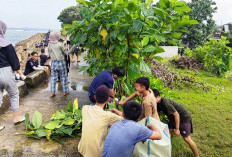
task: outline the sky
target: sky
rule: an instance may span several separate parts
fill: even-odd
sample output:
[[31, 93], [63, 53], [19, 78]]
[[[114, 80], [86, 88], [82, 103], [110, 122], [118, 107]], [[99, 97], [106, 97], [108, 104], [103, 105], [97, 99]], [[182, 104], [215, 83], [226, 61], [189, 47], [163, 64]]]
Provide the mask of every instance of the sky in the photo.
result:
[[[20, 28], [24, 27], [31, 28], [37, 28], [56, 29], [60, 29], [60, 23], [57, 19], [57, 18], [62, 10], [70, 6], [76, 5], [77, 4], [76, 0], [0, 0], [0, 20], [3, 20], [8, 26], [9, 27]], [[219, 25], [232, 22], [232, 10], [231, 8], [232, 4], [232, 0], [214, 0], [217, 4], [218, 10], [216, 14], [214, 16], [214, 20], [215, 18], [217, 24]], [[188, 2], [191, 0], [185, 0]], [[155, 0], [153, 1], [157, 1], [159, 0]]]

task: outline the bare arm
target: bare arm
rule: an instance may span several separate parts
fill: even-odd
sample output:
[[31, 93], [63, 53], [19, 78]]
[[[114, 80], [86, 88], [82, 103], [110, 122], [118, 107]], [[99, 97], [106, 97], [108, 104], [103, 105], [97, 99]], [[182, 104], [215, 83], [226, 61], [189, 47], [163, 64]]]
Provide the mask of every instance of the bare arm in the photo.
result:
[[146, 126], [150, 129], [153, 130], [153, 134], [149, 137], [149, 139], [154, 140], [159, 140], [163, 137], [162, 136], [160, 132], [155, 126], [156, 125], [154, 125], [150, 123]]
[[62, 44], [61, 48], [64, 54], [68, 55], [73, 52], [76, 46], [77, 45], [73, 45], [71, 49], [67, 50], [65, 48], [63, 44]]
[[126, 102], [131, 100], [138, 96], [137, 92], [135, 93], [134, 93], [128, 97], [125, 99], [127, 100], [121, 101], [118, 103], [120, 106], [123, 106]]
[[116, 109], [112, 109], [111, 112], [116, 114], [120, 116], [122, 116], [122, 112], [120, 112], [120, 111]]
[[110, 95], [112, 98], [116, 98], [115, 97], [114, 89], [109, 89], [110, 93]]
[[175, 119], [176, 128], [175, 131], [175, 135], [178, 136], [180, 135], [179, 127], [180, 123], [180, 117], [178, 112], [177, 111], [173, 113], [173, 115]]

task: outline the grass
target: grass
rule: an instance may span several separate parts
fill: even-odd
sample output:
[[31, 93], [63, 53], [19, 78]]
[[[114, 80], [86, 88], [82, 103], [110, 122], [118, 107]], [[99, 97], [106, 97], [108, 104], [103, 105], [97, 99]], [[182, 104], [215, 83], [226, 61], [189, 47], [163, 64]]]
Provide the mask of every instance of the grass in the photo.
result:
[[[194, 133], [191, 136], [198, 148], [201, 157], [232, 157], [232, 81], [225, 78], [218, 78], [206, 72], [196, 72], [188, 70], [183, 70], [171, 69], [181, 74], [192, 76], [196, 75], [195, 79], [199, 82], [203, 82], [211, 88], [208, 90], [204, 90], [198, 87], [191, 87], [181, 86], [178, 88], [172, 90], [173, 99], [183, 104], [190, 112], [192, 116], [193, 120]], [[173, 157], [192, 157], [193, 155], [191, 150], [181, 137], [174, 137], [172, 140], [173, 149], [172, 154]]]

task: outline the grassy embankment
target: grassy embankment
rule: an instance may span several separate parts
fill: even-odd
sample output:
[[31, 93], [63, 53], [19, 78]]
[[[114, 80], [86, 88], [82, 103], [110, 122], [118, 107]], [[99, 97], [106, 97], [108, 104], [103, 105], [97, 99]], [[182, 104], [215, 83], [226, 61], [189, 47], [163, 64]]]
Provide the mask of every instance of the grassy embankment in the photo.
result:
[[[196, 72], [188, 70], [171, 69], [181, 74], [192, 76], [196, 75], [195, 79], [199, 82], [204, 82], [206, 86], [211, 88], [207, 90], [197, 87], [192, 87], [180, 86], [177, 88], [172, 90], [173, 99], [181, 103], [189, 110], [192, 115], [193, 121], [194, 133], [191, 135], [197, 146], [202, 157], [232, 157], [232, 80], [224, 78], [218, 78], [204, 71]], [[188, 157], [193, 156], [193, 154], [188, 146], [181, 137], [176, 137], [172, 139], [173, 150], [172, 151], [172, 156], [177, 157]]]

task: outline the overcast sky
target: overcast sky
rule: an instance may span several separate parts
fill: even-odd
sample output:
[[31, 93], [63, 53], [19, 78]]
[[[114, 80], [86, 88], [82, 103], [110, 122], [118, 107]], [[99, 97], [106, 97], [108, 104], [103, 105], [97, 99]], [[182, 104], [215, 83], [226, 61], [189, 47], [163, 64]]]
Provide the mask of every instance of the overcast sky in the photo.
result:
[[[72, 6], [77, 4], [76, 0], [0, 0], [0, 19], [6, 22], [9, 27], [19, 27], [42, 28], [60, 29], [60, 24], [57, 18], [61, 11], [67, 7]], [[214, 20], [215, 18], [217, 24], [223, 24], [227, 23], [232, 22], [232, 0], [214, 0], [217, 4], [218, 10], [216, 14], [214, 16]], [[159, 0], [155, 0], [153, 1], [157, 1]], [[187, 0], [185, 1], [189, 1], [191, 0]]]

